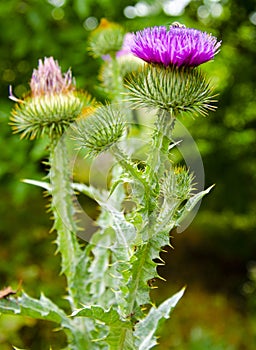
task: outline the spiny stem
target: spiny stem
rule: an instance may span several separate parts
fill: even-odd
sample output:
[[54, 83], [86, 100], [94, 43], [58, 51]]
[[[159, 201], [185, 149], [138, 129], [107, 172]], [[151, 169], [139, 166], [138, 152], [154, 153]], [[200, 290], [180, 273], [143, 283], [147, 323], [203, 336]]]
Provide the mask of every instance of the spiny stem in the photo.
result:
[[160, 110], [158, 113], [158, 117], [155, 123], [155, 130], [153, 135], [151, 151], [147, 160], [147, 164], [149, 164], [150, 170], [150, 176], [152, 180], [154, 179], [153, 174], [155, 174], [159, 180], [162, 176], [166, 166], [168, 167], [169, 163], [168, 156], [169, 150], [168, 150], [171, 138], [171, 134], [175, 124], [175, 118], [173, 115], [173, 111], [169, 112], [165, 110]]
[[[60, 252], [62, 259], [62, 271], [66, 276], [69, 287], [72, 287], [73, 282], [75, 275], [76, 262], [78, 258], [80, 251], [76, 236], [77, 228], [74, 219], [75, 210], [73, 200], [73, 191], [71, 185], [69, 168], [66, 145], [64, 137], [62, 137], [56, 142], [52, 142], [50, 150], [50, 178], [52, 186], [52, 209], [54, 217], [54, 224], [53, 228], [57, 230], [57, 237], [58, 251]], [[75, 291], [69, 288], [71, 307], [76, 306], [75, 298]]]
[[[142, 278], [143, 269], [145, 268], [145, 263], [146, 261], [149, 248], [149, 244], [147, 243], [138, 248], [142, 250], [142, 254], [140, 257], [139, 264], [136, 268], [136, 269], [132, 271], [131, 280], [129, 286], [129, 293], [126, 300], [127, 300], [127, 314], [131, 316], [134, 312], [136, 307], [136, 299], [137, 295], [141, 292], [139, 289], [139, 285]], [[123, 329], [120, 335], [119, 349], [125, 349], [124, 345], [126, 341], [129, 337], [129, 333], [127, 333], [131, 331], [127, 329]]]
[[[139, 265], [136, 269], [133, 274], [131, 283], [130, 287], [130, 291], [127, 302], [128, 302], [128, 314], [132, 314], [134, 312], [134, 308], [137, 295], [140, 291], [138, 291], [139, 287], [139, 282], [142, 280], [141, 275], [145, 266], [145, 262], [147, 257], [149, 246], [148, 242], [138, 248], [141, 249], [143, 254], [140, 257]], [[152, 278], [154, 277], [153, 275]]]
[[141, 172], [142, 171], [139, 171], [135, 164], [131, 161], [128, 155], [115, 144], [115, 145], [112, 146], [111, 150], [114, 155], [119, 162], [134, 178], [140, 182], [146, 187], [147, 185], [146, 181]]
[[[155, 129], [152, 140], [152, 147], [146, 163], [149, 166], [144, 174], [143, 181], [147, 184], [147, 188], [149, 188], [149, 196], [145, 198], [145, 207], [147, 214], [146, 221], [147, 223], [141, 233], [144, 242], [138, 249], [140, 250], [139, 261], [138, 265], [136, 266], [136, 270], [132, 271], [131, 282], [130, 280], [129, 288], [130, 292], [127, 298], [127, 313], [131, 315], [136, 307], [136, 300], [138, 293], [141, 293], [140, 287], [140, 283], [143, 278], [143, 272], [145, 268], [145, 262], [147, 261], [153, 232], [156, 212], [153, 204], [156, 200], [157, 202], [159, 182], [164, 173], [164, 171], [170, 167], [170, 164], [168, 156], [169, 152], [169, 146], [171, 138], [171, 133], [174, 127], [175, 119], [170, 112], [164, 110], [160, 110], [155, 125]], [[130, 174], [136, 177], [137, 173], [130, 172], [132, 173]], [[121, 339], [124, 339], [123, 334]], [[152, 278], [156, 276], [152, 276]]]
[[[54, 224], [53, 228], [57, 230], [57, 237], [56, 242], [58, 246], [58, 251], [60, 252], [62, 261], [62, 271], [65, 275], [67, 280], [67, 289], [69, 294], [68, 298], [72, 311], [80, 306], [77, 289], [75, 288], [76, 268], [79, 258], [82, 252], [79, 246], [76, 235], [77, 229], [74, 218], [75, 210], [73, 198], [73, 190], [71, 185], [66, 143], [64, 136], [57, 140], [52, 140], [50, 148], [50, 178], [52, 186], [52, 210], [54, 217]], [[89, 348], [90, 344], [89, 336], [83, 319], [79, 320], [76, 320], [76, 328], [75, 326], [72, 332], [73, 340], [76, 349], [82, 349]]]
[[143, 174], [137, 167], [130, 159], [128, 155], [124, 153], [124, 151], [120, 149], [117, 145], [113, 145], [111, 149], [112, 152], [123, 168], [136, 180], [143, 186], [144, 190], [144, 203], [146, 210], [150, 210], [150, 206], [152, 194], [151, 188], [148, 182], [146, 177]]

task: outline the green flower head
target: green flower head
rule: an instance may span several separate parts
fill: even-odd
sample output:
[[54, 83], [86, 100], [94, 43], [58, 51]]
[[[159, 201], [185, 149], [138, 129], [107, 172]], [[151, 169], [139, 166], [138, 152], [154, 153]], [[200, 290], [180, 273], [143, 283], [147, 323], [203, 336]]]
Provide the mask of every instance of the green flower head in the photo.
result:
[[86, 156], [91, 157], [96, 156], [103, 152], [107, 151], [109, 149], [114, 145], [125, 135], [127, 127], [126, 125], [125, 118], [121, 110], [111, 105], [107, 105], [105, 106], [98, 106], [93, 113], [85, 118], [79, 118], [77, 122], [72, 126], [74, 132], [73, 137], [77, 142], [79, 146], [79, 149], [83, 149], [86, 150]]

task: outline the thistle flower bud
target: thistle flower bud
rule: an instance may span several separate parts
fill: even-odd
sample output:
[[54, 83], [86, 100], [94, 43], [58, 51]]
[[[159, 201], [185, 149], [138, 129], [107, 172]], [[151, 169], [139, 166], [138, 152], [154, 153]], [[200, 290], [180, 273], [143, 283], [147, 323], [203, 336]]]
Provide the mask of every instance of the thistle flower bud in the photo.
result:
[[80, 118], [77, 122], [73, 127], [74, 132], [73, 137], [78, 142], [80, 149], [86, 149], [88, 157], [96, 156], [105, 151], [118, 142], [120, 138], [124, 135], [126, 129], [126, 125], [123, 117], [120, 111], [110, 105], [98, 107], [93, 114], [85, 118]]
[[94, 57], [101, 57], [106, 55], [115, 56], [118, 51], [121, 50], [123, 44], [124, 34], [123, 28], [117, 24], [109, 22], [105, 19], [102, 19], [99, 27], [94, 30], [91, 35], [89, 43], [89, 49], [92, 53]]
[[161, 190], [162, 196], [163, 196], [170, 199], [171, 198], [183, 200], [188, 199], [191, 195], [192, 191], [195, 189], [194, 186], [194, 176], [191, 174], [189, 172], [185, 167], [180, 166], [176, 166], [173, 172], [165, 173], [161, 183]]
[[150, 65], [146, 65], [140, 70], [131, 74], [127, 77], [125, 86], [129, 89], [128, 98], [134, 108], [155, 108], [165, 110], [169, 112], [173, 112], [175, 116], [180, 113], [185, 113], [206, 116], [208, 111], [217, 108], [211, 103], [215, 102], [211, 87], [200, 70], [192, 67], [182, 67], [153, 65]]
[[39, 61], [38, 69], [34, 69], [30, 83], [31, 90], [31, 94], [23, 100], [19, 100], [13, 96], [12, 92], [10, 92], [10, 99], [14, 100], [17, 104], [12, 112], [11, 123], [13, 129], [15, 133], [21, 133], [21, 138], [25, 137], [33, 139], [42, 135], [47, 134], [52, 138], [61, 136], [69, 124], [73, 122], [81, 113], [84, 108], [92, 103], [89, 95], [77, 92], [75, 86], [70, 69], [63, 75], [57, 61], [51, 57]]

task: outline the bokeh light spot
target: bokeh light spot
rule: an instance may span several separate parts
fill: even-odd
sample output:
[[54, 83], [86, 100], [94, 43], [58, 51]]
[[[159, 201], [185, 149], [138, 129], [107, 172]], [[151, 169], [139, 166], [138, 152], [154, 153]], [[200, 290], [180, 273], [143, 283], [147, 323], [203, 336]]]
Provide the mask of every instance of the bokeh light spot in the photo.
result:
[[137, 16], [142, 17], [144, 17], [150, 14], [150, 7], [147, 3], [143, 2], [139, 2], [135, 5], [135, 9]]
[[256, 25], [256, 12], [254, 12], [250, 14], [249, 18], [250, 22], [254, 25]]
[[199, 6], [199, 8], [197, 10], [197, 14], [199, 18], [204, 19], [208, 18], [209, 14], [210, 14], [208, 8], [206, 6], [202, 5], [203, 6]]
[[61, 8], [54, 8], [51, 13], [54, 20], [62, 20], [64, 17], [65, 13], [63, 9]]
[[14, 71], [10, 69], [5, 69], [3, 73], [3, 80], [5, 80], [7, 82], [11, 82], [15, 80], [15, 76], [16, 76]]
[[130, 18], [128, 19], [132, 19], [136, 17], [137, 16], [137, 12], [136, 9], [132, 6], [127, 6], [126, 8], [125, 6], [124, 13], [125, 17]]
[[91, 31], [89, 30], [94, 30], [98, 25], [98, 19], [95, 17], [91, 16], [91, 17], [86, 18], [84, 22], [83, 21], [83, 26], [85, 29]]
[[49, 3], [55, 7], [60, 7], [64, 5], [65, 4], [65, 0], [48, 0]]

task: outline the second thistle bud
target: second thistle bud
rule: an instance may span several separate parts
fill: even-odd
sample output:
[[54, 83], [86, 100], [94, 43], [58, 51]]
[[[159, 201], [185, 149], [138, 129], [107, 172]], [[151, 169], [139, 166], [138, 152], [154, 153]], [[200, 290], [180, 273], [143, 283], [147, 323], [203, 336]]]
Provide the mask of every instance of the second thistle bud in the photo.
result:
[[105, 19], [102, 19], [100, 24], [98, 28], [92, 32], [89, 44], [89, 48], [92, 53], [94, 57], [101, 57], [106, 55], [115, 56], [118, 51], [122, 48], [124, 36], [123, 28], [117, 24], [109, 22]]
[[121, 137], [125, 134], [126, 128], [126, 124], [124, 120], [123, 116], [119, 110], [109, 105], [105, 106], [102, 106], [96, 109], [94, 113], [88, 117], [79, 119], [73, 127], [74, 132], [73, 137], [78, 143], [80, 148], [86, 150], [88, 157], [96, 156], [101, 153], [107, 150], [112, 146], [118, 142]]

